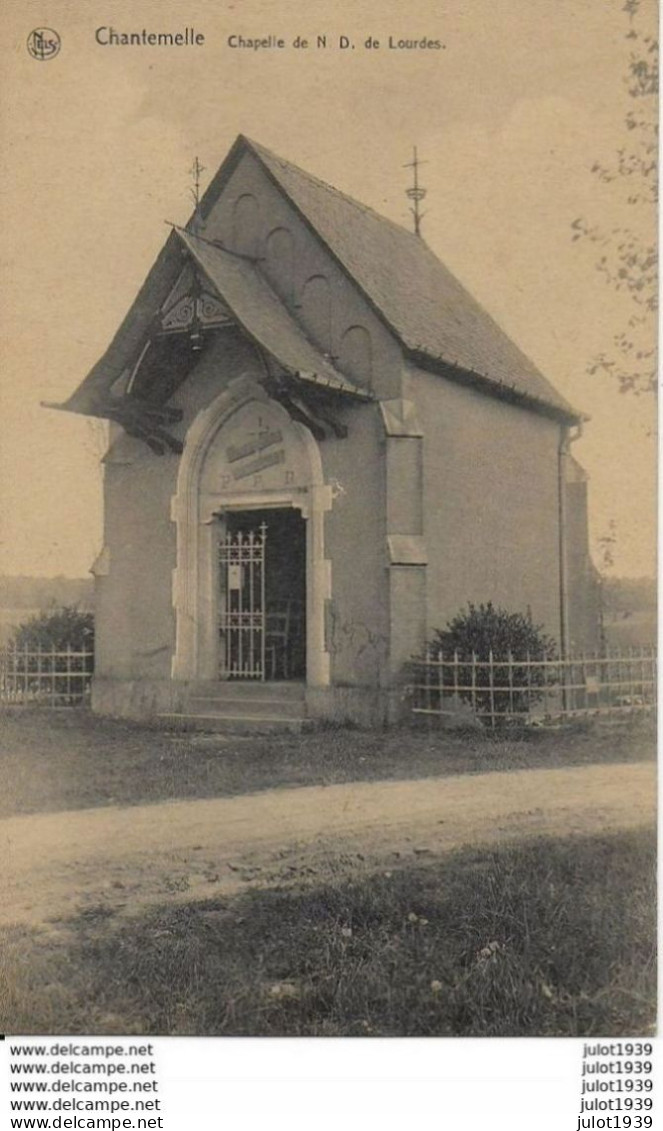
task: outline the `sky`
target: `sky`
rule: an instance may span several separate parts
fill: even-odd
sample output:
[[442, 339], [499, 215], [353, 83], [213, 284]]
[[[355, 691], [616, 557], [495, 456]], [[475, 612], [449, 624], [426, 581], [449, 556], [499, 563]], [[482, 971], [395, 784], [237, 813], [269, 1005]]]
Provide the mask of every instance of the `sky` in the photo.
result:
[[[610, 163], [625, 137], [627, 26], [621, 0], [454, 0], [439, 4], [378, 0], [363, 3], [273, 2], [118, 3], [113, 0], [10, 0], [0, 39], [6, 83], [0, 122], [7, 169], [0, 192], [0, 250], [6, 295], [0, 383], [0, 573], [85, 576], [101, 546], [103, 425], [41, 406], [66, 399], [105, 350], [168, 233], [164, 221], [185, 222], [190, 212], [188, 171], [196, 154], [205, 167], [204, 187], [241, 131], [396, 221], [409, 225], [406, 163], [417, 144], [427, 194], [422, 232], [429, 245], [567, 398], [591, 419], [572, 451], [591, 476], [591, 532], [593, 547], [615, 522], [614, 574], [651, 576], [655, 568], [655, 454], [652, 399], [621, 395], [605, 377], [587, 373], [593, 356], [609, 347], [630, 309], [596, 272], [596, 248], [572, 239], [572, 223], [578, 216], [610, 228], [632, 219], [620, 185], [602, 184], [591, 171], [595, 162]], [[100, 25], [123, 31], [179, 31], [188, 26], [206, 35], [202, 48], [101, 47], [94, 39]], [[25, 44], [32, 29], [47, 24], [62, 37], [60, 54], [46, 62], [32, 59]], [[230, 49], [231, 35], [284, 37], [286, 49]], [[392, 39], [440, 39], [441, 49], [389, 49]], [[328, 38], [328, 49], [294, 49], [297, 36]], [[644, 0], [648, 14], [655, 19], [654, 0]], [[338, 49], [341, 34], [356, 48]], [[381, 48], [364, 48], [369, 35]]]

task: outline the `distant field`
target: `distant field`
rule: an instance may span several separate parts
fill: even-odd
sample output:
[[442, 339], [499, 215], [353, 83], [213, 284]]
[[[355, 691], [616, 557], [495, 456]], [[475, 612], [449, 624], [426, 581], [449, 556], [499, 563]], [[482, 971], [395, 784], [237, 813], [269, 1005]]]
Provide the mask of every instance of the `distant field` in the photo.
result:
[[621, 649], [655, 646], [657, 641], [657, 622], [655, 610], [639, 610], [627, 615], [621, 614], [614, 617], [606, 618], [604, 625], [607, 643], [610, 648]]
[[15, 629], [40, 612], [39, 608], [0, 608], [0, 647], [11, 639]]
[[74, 606], [86, 611], [91, 611], [94, 606], [94, 588], [92, 578], [9, 576], [0, 574], [0, 647], [11, 638], [14, 629], [35, 615], [64, 606]]

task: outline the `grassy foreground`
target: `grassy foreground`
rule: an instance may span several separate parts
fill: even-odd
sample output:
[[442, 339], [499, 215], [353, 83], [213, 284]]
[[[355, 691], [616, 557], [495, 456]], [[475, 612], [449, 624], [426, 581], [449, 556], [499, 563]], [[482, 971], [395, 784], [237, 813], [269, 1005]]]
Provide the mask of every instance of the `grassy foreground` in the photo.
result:
[[296, 892], [276, 889], [162, 910], [117, 923], [94, 913], [79, 917], [66, 941], [17, 931], [6, 946], [0, 1002], [0, 1026], [8, 1033], [124, 1033], [297, 1036], [569, 1036], [642, 1034], [652, 1029], [655, 1005], [655, 844], [653, 831], [560, 840], [537, 840], [491, 849], [464, 851], [430, 864]]
[[650, 719], [580, 725], [558, 732], [541, 730], [515, 736], [484, 733], [459, 735], [444, 731], [399, 729], [364, 731], [331, 727], [310, 733], [258, 736], [176, 734], [123, 721], [102, 718], [83, 711], [20, 710], [0, 712], [0, 817], [18, 813], [68, 810], [112, 804], [131, 805], [173, 799], [231, 796], [280, 787], [338, 784], [355, 781], [411, 779], [459, 774], [651, 760], [655, 755], [655, 725]]

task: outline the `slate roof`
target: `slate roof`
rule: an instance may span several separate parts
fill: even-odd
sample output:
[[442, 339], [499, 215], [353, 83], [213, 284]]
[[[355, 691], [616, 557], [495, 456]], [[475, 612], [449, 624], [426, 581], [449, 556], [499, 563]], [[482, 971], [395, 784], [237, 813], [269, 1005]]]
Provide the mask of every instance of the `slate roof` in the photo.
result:
[[182, 269], [182, 261], [178, 253], [181, 245], [174, 230], [172, 230], [139, 292], [105, 352], [71, 396], [61, 405], [50, 404], [46, 406], [92, 415], [105, 415], [100, 409], [111, 394], [112, 387], [121, 376], [131, 370], [154, 322], [155, 314], [174, 286]]
[[[432, 252], [422, 239], [250, 140], [240, 135], [208, 188], [200, 205], [204, 217], [211, 209], [244, 152], [252, 152], [266, 172], [363, 293], [377, 314], [399, 339], [408, 355], [419, 364], [456, 380], [467, 381], [500, 398], [515, 401], [570, 422], [581, 417]], [[242, 262], [192, 236], [173, 231], [169, 237], [132, 306], [104, 355], [62, 408], [93, 414], [116, 380], [135, 359], [137, 350], [153, 323], [155, 312], [174, 284], [181, 268], [180, 244], [184, 242], [249, 334], [277, 357], [304, 378], [348, 391], [359, 391], [314, 348], [252, 264]]]
[[251, 263], [227, 252], [192, 234], [178, 229], [180, 239], [227, 305], [232, 315], [249, 336], [292, 373], [304, 380], [314, 381], [318, 385], [352, 394], [367, 395], [337, 370], [312, 344], [263, 277]]
[[369, 299], [372, 305], [405, 346], [421, 363], [440, 362], [485, 379], [497, 391], [516, 393], [575, 419], [580, 416], [428, 247], [422, 239], [249, 139], [243, 139], [246, 146], [252, 151]]

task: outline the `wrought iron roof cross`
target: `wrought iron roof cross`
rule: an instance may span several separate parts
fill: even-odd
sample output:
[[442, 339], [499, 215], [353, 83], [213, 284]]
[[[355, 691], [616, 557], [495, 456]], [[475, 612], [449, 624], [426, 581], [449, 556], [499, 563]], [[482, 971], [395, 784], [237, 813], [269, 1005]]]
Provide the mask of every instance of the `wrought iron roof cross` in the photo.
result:
[[414, 220], [414, 231], [417, 236], [421, 236], [421, 222], [425, 214], [420, 211], [420, 205], [426, 196], [427, 190], [419, 185], [418, 175], [418, 171], [421, 165], [428, 162], [419, 161], [416, 146], [413, 149], [413, 161], [405, 164], [403, 167], [413, 169], [413, 185], [405, 190], [408, 198], [414, 203], [410, 210]]
[[196, 156], [189, 172], [192, 178], [192, 185], [189, 191], [194, 203], [196, 211], [198, 211], [200, 200], [200, 188], [201, 174], [205, 171], [205, 167], [201, 165], [198, 157]]

